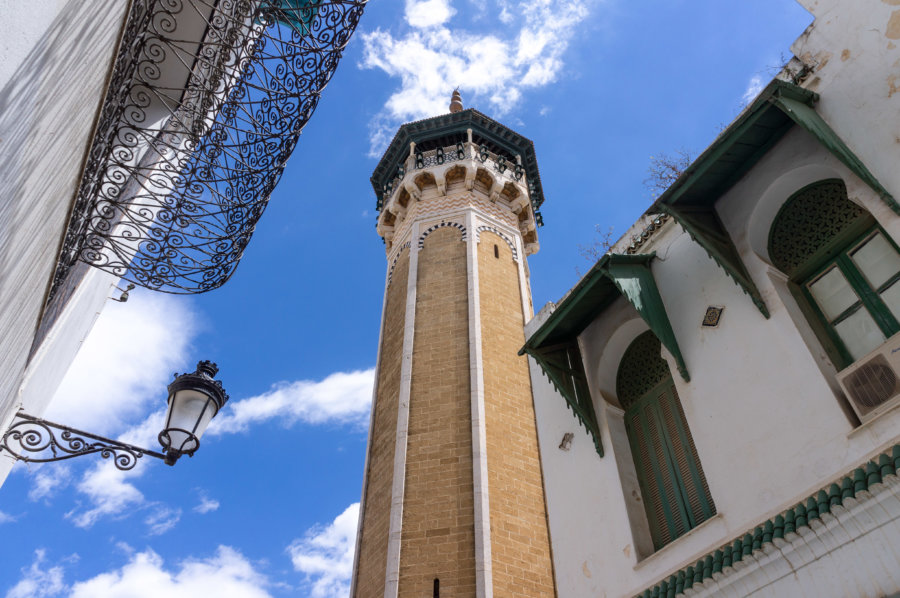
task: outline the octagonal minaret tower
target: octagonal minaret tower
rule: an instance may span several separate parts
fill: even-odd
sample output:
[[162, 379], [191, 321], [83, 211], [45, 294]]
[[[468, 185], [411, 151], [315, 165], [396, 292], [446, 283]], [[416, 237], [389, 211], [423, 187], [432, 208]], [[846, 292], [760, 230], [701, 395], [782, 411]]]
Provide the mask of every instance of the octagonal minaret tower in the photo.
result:
[[378, 200], [377, 231], [386, 245], [387, 274], [376, 383], [351, 594], [353, 598], [493, 597], [554, 597], [555, 588], [530, 380], [526, 358], [516, 355], [524, 343], [523, 324], [533, 316], [526, 257], [539, 249], [536, 231], [540, 223], [541, 185], [532, 142], [475, 110], [465, 110], [456, 91], [447, 114], [401, 126], [371, 178]]

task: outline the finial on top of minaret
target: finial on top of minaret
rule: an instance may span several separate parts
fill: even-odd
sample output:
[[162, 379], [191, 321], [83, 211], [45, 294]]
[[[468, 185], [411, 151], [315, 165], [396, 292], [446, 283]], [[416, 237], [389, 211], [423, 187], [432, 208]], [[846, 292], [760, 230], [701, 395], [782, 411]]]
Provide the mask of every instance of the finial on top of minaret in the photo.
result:
[[453, 91], [449, 108], [450, 112], [453, 113], [459, 112], [463, 110], [463, 106], [461, 97], [458, 88]]

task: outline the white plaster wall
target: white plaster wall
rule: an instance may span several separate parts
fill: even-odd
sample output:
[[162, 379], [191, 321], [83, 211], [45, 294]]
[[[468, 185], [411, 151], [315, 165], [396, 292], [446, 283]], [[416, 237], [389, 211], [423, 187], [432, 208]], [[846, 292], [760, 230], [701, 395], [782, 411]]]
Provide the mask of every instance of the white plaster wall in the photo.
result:
[[[580, 340], [598, 420], [605, 456], [598, 457], [588, 436], [536, 365], [532, 364], [532, 377], [548, 502], [549, 520], [560, 596], [631, 596], [802, 499], [900, 439], [900, 410], [891, 411], [868, 426], [854, 430], [804, 342], [782, 308], [771, 306], [773, 318], [766, 320], [740, 288], [678, 227], [670, 228], [658, 248], [666, 261], [654, 260], [652, 268], [692, 379], [687, 384], [671, 369], [719, 515], [652, 555], [648, 548], [641, 503], [635, 499], [633, 463], [614, 395], [614, 370], [629, 339], [645, 330], [631, 307], [619, 301], [582, 333]], [[704, 329], [700, 326], [706, 305], [726, 306], [719, 328]], [[562, 451], [557, 447], [566, 431], [576, 434], [570, 451]], [[543, 311], [527, 327], [526, 334], [532, 333], [547, 315]]]
[[[681, 379], [665, 351], [719, 515], [648, 557], [641, 510], [631, 494], [634, 468], [615, 400], [615, 370], [628, 341], [645, 329], [630, 306], [618, 301], [579, 336], [605, 452], [602, 460], [594, 451], [589, 438], [537, 367], [532, 365], [540, 440], [547, 483], [549, 517], [560, 596], [632, 596], [814, 492], [900, 440], [900, 408], [860, 427], [848, 415], [830, 362], [769, 261], [766, 246], [771, 223], [782, 203], [796, 190], [819, 179], [837, 177], [845, 181], [850, 198], [869, 210], [892, 238], [900, 243], [900, 220], [875, 193], [807, 133], [796, 126], [715, 204], [772, 316], [767, 320], [731, 278], [675, 223], [667, 223], [641, 250], [659, 254], [651, 266], [692, 381]], [[866, 0], [864, 8], [825, 0], [805, 2], [819, 19], [794, 47], [798, 54], [819, 54], [819, 69], [806, 84], [822, 95], [817, 110], [894, 196], [900, 198], [900, 104], [885, 82], [895, 72], [900, 80], [900, 54], [884, 34], [893, 14], [900, 38], [900, 4]], [[816, 595], [814, 579], [836, 569], [839, 558], [816, 560], [752, 595]], [[882, 530], [873, 530], [837, 550], [854, 563], [885, 550], [900, 554], [900, 542]], [[865, 586], [865, 572], [845, 586], [867, 596], [896, 588], [890, 573], [885, 588]], [[726, 307], [718, 328], [700, 327], [708, 305]], [[569, 453], [556, 448], [567, 430], [576, 434]], [[547, 316], [543, 311], [527, 326], [532, 333]], [[721, 590], [724, 595], [747, 595], [736, 586]], [[831, 47], [832, 58], [821, 53]]]
[[[618, 488], [615, 464], [611, 459], [601, 459], [594, 448], [591, 438], [579, 424], [533, 358], [529, 362], [546, 497], [557, 591], [559, 598], [583, 596], [613, 596], [605, 593], [609, 571], [602, 566], [606, 553], [618, 550], [624, 537], [619, 528], [627, 522], [621, 516], [624, 504], [609, 517], [602, 510], [605, 506], [616, 503]], [[530, 336], [549, 315], [553, 306], [549, 303], [525, 328], [526, 337]], [[558, 448], [563, 436], [568, 432], [575, 434], [570, 449], [566, 452]], [[603, 437], [604, 449], [608, 443], [608, 437]]]
[[799, 0], [800, 4], [816, 16], [814, 23], [791, 45], [792, 52], [808, 64], [815, 65], [815, 72], [803, 85], [822, 95], [816, 109], [888, 190], [900, 196], [900, 172], [897, 168], [897, 149], [900, 145], [900, 93], [896, 90], [900, 85], [900, 5], [894, 0]]
[[[0, 426], [5, 427], [20, 403], [18, 397], [28, 357], [82, 169], [85, 153], [88, 148], [129, 2], [122, 0], [68, 0], [32, 2], [0, 0], [0, 52], [0, 222], [0, 413]], [[84, 283], [97, 285], [74, 303], [81, 313], [70, 312], [52, 332], [54, 346], [46, 348], [42, 365], [34, 364], [34, 388], [22, 390], [26, 408], [41, 411], [67, 368], [108, 292], [109, 277], [91, 276]]]

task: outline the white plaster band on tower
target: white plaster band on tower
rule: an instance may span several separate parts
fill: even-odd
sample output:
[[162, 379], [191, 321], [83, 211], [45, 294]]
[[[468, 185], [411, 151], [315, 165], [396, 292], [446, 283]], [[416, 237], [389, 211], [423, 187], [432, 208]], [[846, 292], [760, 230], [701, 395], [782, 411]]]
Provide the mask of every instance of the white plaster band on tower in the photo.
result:
[[[412, 362], [415, 322], [415, 316], [419, 247], [415, 245], [410, 247], [409, 267], [406, 304], [404, 320], [404, 331], [399, 391], [390, 516], [388, 546], [385, 579], [385, 598], [397, 598], [399, 590], [400, 561], [407, 447], [410, 396], [412, 373]], [[417, 237], [419, 229], [419, 223], [413, 223], [412, 231]]]
[[[493, 598], [492, 571], [492, 559], [486, 424], [483, 364], [479, 282], [477, 256], [478, 235], [476, 231], [476, 235], [470, 237], [466, 246], [468, 277], [467, 284], [469, 320], [469, 355], [471, 398], [473, 472], [476, 590], [476, 598]], [[475, 211], [470, 209], [466, 214], [466, 223], [469, 230], [481, 231]]]

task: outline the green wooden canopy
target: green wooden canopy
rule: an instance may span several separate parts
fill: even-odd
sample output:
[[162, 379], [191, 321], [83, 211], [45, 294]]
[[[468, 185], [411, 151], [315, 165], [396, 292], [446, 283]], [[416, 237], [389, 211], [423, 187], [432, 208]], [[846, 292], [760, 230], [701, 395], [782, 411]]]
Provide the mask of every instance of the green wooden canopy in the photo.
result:
[[608, 254], [602, 257], [587, 274], [558, 304], [556, 309], [525, 343], [519, 354], [528, 354], [535, 359], [578, 418], [592, 436], [598, 452], [602, 457], [602, 451], [597, 420], [587, 388], [587, 384], [577, 340], [578, 335], [620, 296], [625, 297], [675, 359], [680, 374], [687, 382], [689, 373], [678, 345], [650, 267], [654, 254], [638, 254], [632, 255]]
[[769, 312], [714, 208], [714, 203], [796, 124], [811, 134], [836, 157], [875, 191], [892, 210], [900, 215], [900, 206], [875, 177], [814, 109], [818, 94], [783, 81], [773, 80], [763, 91], [714, 142], [657, 200], [648, 212], [670, 214], [751, 298], [763, 315], [768, 318]]

